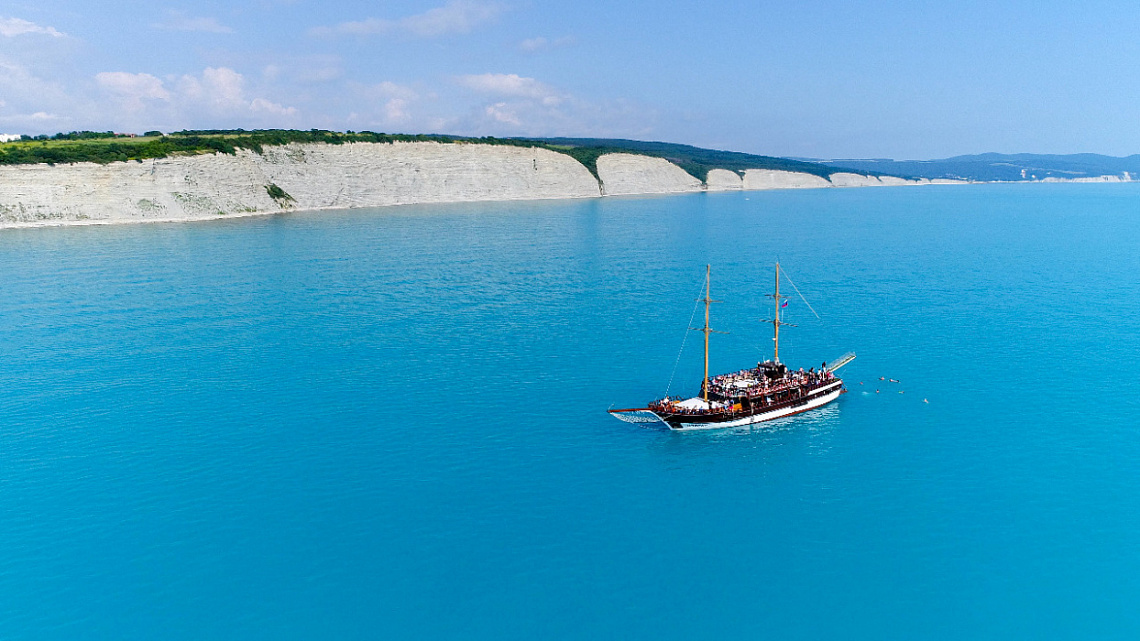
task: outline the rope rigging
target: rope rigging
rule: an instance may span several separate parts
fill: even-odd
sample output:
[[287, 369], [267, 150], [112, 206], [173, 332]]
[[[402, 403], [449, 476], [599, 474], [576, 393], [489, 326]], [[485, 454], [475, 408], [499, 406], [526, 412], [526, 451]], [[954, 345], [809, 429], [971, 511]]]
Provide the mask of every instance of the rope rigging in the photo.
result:
[[[676, 371], [688, 337], [688, 329], [686, 329], [681, 346], [676, 358], [667, 387], [665, 396], [668, 397], [671, 390], [671, 386], [675, 376]], [[686, 328], [691, 327], [701, 299], [697, 298], [695, 302], [691, 316], [690, 321], [686, 324]], [[704, 288], [703, 282], [701, 286], [701, 292]]]
[[[785, 267], [780, 266], [779, 270], [784, 279], [791, 285], [798, 296], [815, 317], [822, 322], [822, 318], [818, 313], [810, 304], [788, 274]], [[684, 336], [673, 366], [667, 386], [665, 396], [668, 397], [679, 365], [680, 360], [687, 342], [688, 333], [686, 332]], [[695, 301], [688, 325], [691, 329], [692, 323], [700, 304], [704, 299], [699, 298]], [[768, 351], [760, 345], [756, 345], [756, 349], [762, 356]], [[795, 351], [793, 344], [786, 349], [789, 355], [794, 355]], [[781, 322], [780, 325], [796, 326]]]
[[822, 320], [819, 314], [811, 306], [787, 273], [787, 268], [781, 265], [781, 269], [785, 277], [802, 300], [809, 309], [815, 315], [817, 319]]

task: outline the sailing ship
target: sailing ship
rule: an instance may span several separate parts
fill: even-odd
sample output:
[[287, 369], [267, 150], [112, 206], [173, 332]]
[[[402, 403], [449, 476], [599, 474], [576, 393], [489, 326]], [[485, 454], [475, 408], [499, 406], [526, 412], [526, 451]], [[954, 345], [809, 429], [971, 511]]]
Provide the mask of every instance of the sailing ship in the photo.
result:
[[711, 266], [706, 266], [705, 297], [697, 301], [705, 303], [705, 322], [703, 327], [689, 328], [704, 333], [704, 374], [699, 395], [691, 398], [665, 397], [640, 408], [610, 409], [609, 413], [621, 420], [632, 423], [663, 423], [673, 430], [715, 429], [743, 426], [810, 411], [833, 402], [846, 392], [843, 382], [834, 373], [855, 358], [855, 353], [848, 353], [829, 364], [825, 361], [819, 369], [793, 370], [780, 361], [779, 349], [780, 327], [794, 325], [781, 320], [781, 309], [787, 305], [787, 297], [780, 295], [780, 264], [776, 262], [775, 293], [767, 295], [774, 300], [775, 311], [773, 319], [761, 321], [774, 325], [774, 350], [772, 359], [757, 363], [756, 367], [711, 377], [709, 373], [709, 339], [711, 334], [722, 333], [710, 328], [710, 305], [716, 301], [711, 299]]

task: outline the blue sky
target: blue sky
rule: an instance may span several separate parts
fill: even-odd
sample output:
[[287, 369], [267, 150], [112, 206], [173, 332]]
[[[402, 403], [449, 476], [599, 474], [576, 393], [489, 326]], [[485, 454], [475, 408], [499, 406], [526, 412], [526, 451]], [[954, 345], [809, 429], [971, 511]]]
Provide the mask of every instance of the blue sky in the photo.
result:
[[287, 127], [508, 136], [599, 136], [659, 140], [783, 156], [927, 158], [986, 152], [1140, 154], [1140, 81], [1135, 71], [1140, 49], [1140, 11], [1124, 2], [720, 2], [707, 3], [496, 0], [445, 0], [390, 2], [292, 0], [57, 2], [10, 0], [0, 5], [0, 133], [47, 133], [80, 129], [135, 131], [154, 129]]

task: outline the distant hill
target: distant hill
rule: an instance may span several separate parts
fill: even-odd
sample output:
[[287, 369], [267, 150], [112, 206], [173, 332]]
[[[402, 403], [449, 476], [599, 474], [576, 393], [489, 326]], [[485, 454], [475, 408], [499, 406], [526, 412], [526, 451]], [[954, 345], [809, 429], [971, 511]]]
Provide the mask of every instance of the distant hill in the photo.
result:
[[185, 155], [216, 153], [233, 154], [240, 148], [261, 153], [264, 147], [294, 143], [323, 143], [336, 145], [354, 142], [390, 143], [395, 142], [456, 142], [546, 148], [571, 156], [583, 164], [597, 177], [597, 158], [608, 153], [627, 153], [666, 158], [703, 182], [707, 180], [709, 170], [715, 168], [741, 172], [747, 169], [769, 169], [805, 173], [825, 177], [844, 170], [867, 174], [876, 172], [790, 159], [700, 148], [679, 144], [618, 139], [584, 138], [478, 138], [433, 134], [391, 134], [362, 131], [339, 132], [323, 130], [251, 130], [234, 129], [181, 131], [167, 134], [154, 130], [141, 135], [85, 131], [36, 136], [24, 136], [19, 140], [0, 144], [0, 165], [55, 164], [84, 162], [107, 163]]
[[739, 172], [748, 169], [765, 169], [807, 173], [826, 178], [832, 174], [845, 171], [869, 175], [881, 175], [879, 170], [858, 168], [840, 164], [830, 164], [736, 152], [714, 150], [673, 143], [640, 141], [623, 139], [583, 138], [520, 138], [512, 140], [542, 142], [551, 148], [573, 155], [596, 174], [596, 158], [607, 153], [632, 153], [660, 157], [667, 159], [702, 181], [706, 181], [709, 169], [718, 168]]
[[300, 143], [323, 143], [336, 145], [354, 142], [416, 142], [465, 143], [545, 148], [574, 157], [598, 177], [597, 158], [608, 153], [626, 153], [665, 158], [705, 183], [711, 169], [718, 168], [741, 173], [749, 169], [774, 170], [804, 173], [829, 179], [840, 172], [882, 177], [893, 176], [914, 179], [952, 179], [978, 182], [1095, 179], [1106, 176], [1125, 181], [1140, 180], [1140, 155], [1117, 157], [1094, 154], [1053, 155], [989, 153], [931, 160], [785, 158], [702, 148], [676, 143], [600, 138], [521, 138], [469, 137], [433, 134], [391, 134], [360, 131], [339, 132], [323, 130], [234, 130], [181, 131], [167, 134], [154, 130], [141, 135], [86, 131], [23, 137], [19, 140], [0, 142], [0, 165], [57, 164], [84, 162], [105, 163], [211, 153], [233, 154], [242, 148], [261, 153], [264, 147]]
[[937, 160], [919, 161], [915, 160], [865, 159], [809, 160], [823, 165], [858, 169], [863, 171], [902, 176], [933, 179], [941, 178], [977, 181], [1031, 181], [1035, 180], [1095, 178], [1103, 176], [1117, 176], [1124, 180], [1140, 180], [1140, 155], [1117, 157], [1095, 154], [1050, 155], [1040, 154], [1008, 154], [986, 153], [974, 155], [966, 155]]

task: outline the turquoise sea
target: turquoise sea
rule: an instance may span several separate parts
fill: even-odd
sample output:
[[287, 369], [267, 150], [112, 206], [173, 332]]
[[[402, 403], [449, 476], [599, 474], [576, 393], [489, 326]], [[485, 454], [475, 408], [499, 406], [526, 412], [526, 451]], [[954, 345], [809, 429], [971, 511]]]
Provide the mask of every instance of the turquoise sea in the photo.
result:
[[[1034, 184], [702, 194], [669, 197], [411, 207], [169, 224], [0, 230], [0, 639], [1111, 639], [1140, 637], [1140, 385], [1133, 370], [1140, 351], [1140, 185]], [[713, 322], [712, 369], [721, 372], [754, 364], [771, 349], [767, 294], [777, 258], [822, 319], [793, 297], [781, 343], [783, 360], [809, 368], [851, 349], [860, 356], [842, 372], [851, 392], [825, 410], [749, 429], [677, 434], [619, 423], [605, 409], [643, 403], [664, 393], [676, 362], [672, 393], [695, 393], [701, 369], [700, 334], [686, 331], [707, 263], [712, 265]]]

